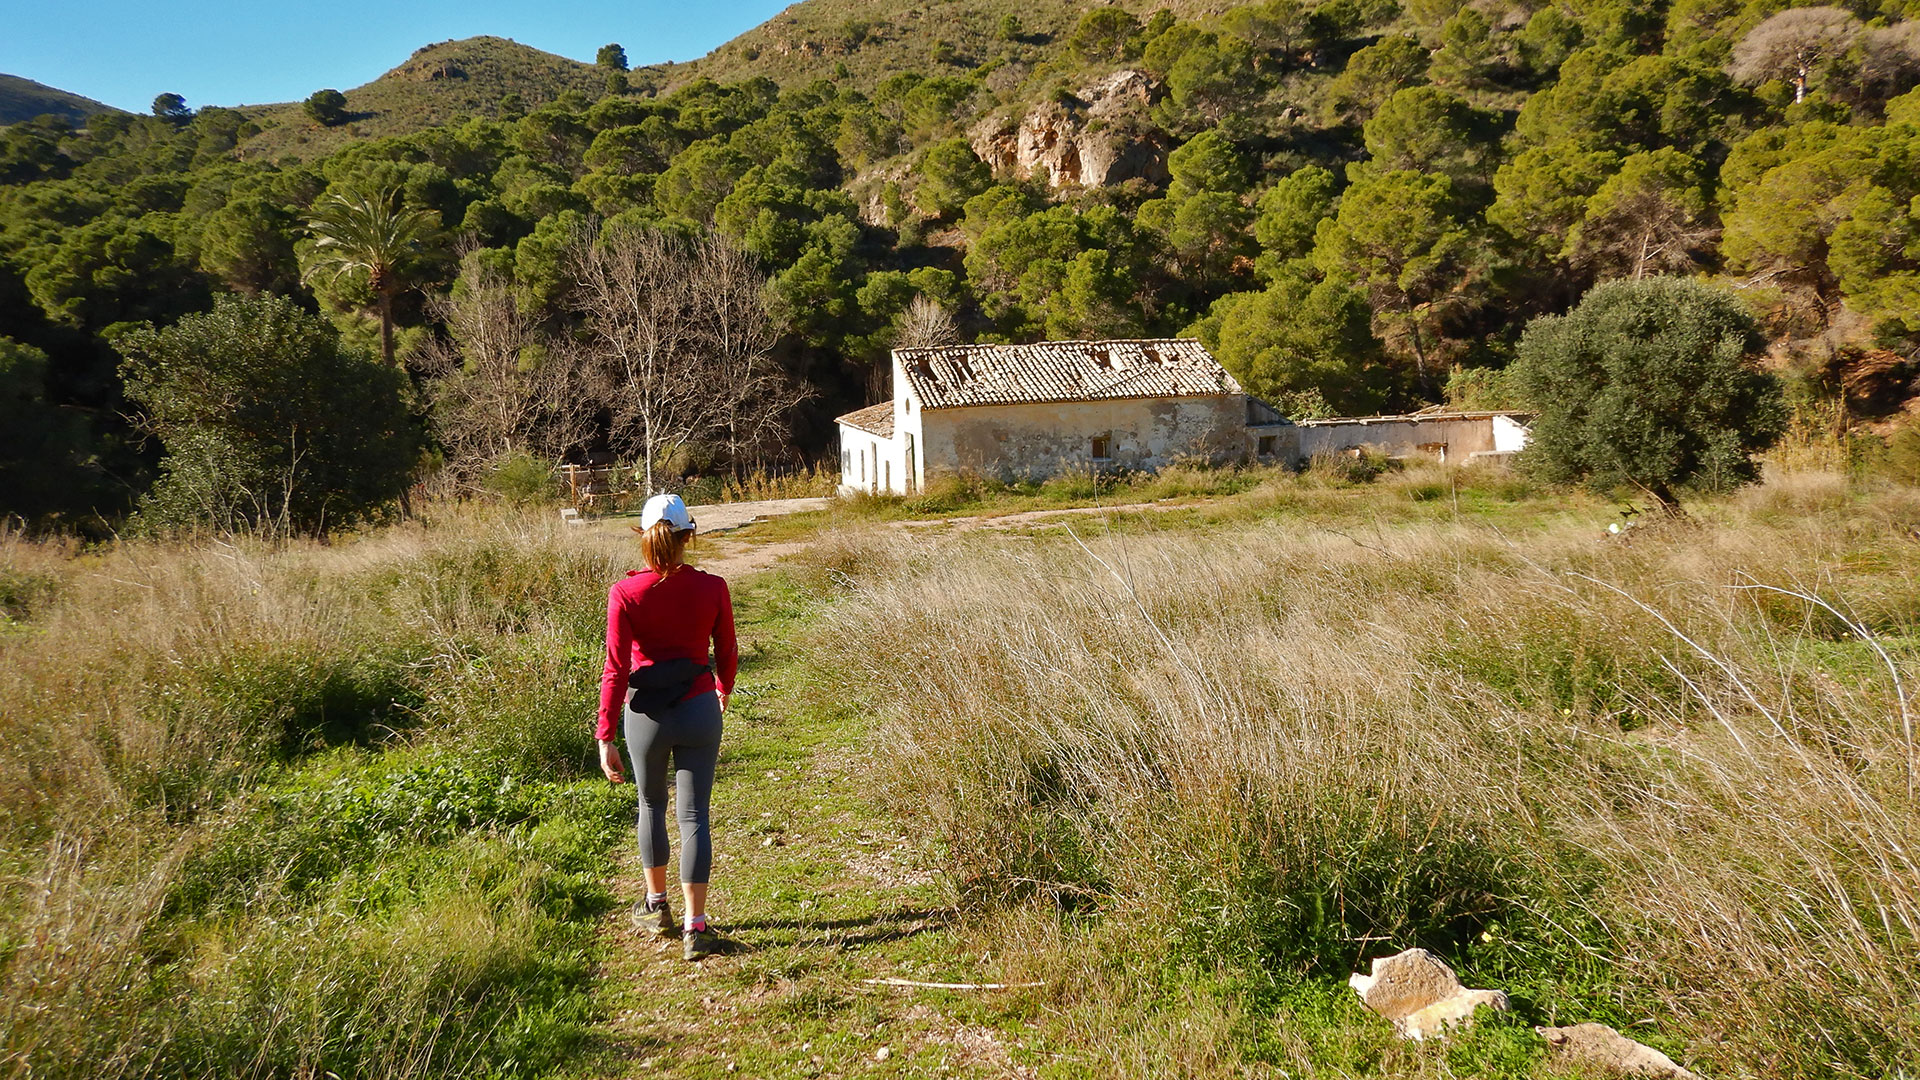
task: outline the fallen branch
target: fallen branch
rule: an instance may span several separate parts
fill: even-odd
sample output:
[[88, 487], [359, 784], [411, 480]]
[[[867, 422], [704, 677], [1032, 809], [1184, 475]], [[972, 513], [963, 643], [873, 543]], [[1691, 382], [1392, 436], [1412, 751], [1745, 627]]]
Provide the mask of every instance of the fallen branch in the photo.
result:
[[1040, 982], [1006, 983], [961, 983], [916, 981], [896, 978], [875, 978], [862, 980], [866, 984], [899, 987], [956, 990], [998, 990], [1039, 987], [1045, 984]]

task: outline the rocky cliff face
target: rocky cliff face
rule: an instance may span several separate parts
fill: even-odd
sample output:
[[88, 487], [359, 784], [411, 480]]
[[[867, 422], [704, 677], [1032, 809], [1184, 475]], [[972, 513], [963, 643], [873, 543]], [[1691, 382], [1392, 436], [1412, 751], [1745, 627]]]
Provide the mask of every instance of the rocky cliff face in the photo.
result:
[[1148, 109], [1161, 90], [1157, 82], [1144, 73], [1125, 69], [1076, 92], [1070, 100], [1046, 103], [1019, 119], [989, 118], [968, 133], [974, 152], [998, 174], [1024, 179], [1043, 177], [1052, 189], [1105, 186], [1137, 178], [1159, 183], [1166, 179], [1164, 136], [1146, 122]]

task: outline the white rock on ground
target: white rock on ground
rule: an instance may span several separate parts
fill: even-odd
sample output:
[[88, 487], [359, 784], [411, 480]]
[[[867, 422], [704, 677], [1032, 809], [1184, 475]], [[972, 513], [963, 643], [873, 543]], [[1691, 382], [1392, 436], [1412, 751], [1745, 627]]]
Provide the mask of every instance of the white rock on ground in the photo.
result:
[[1370, 975], [1355, 973], [1348, 982], [1369, 1008], [1391, 1021], [1402, 1037], [1421, 1041], [1449, 1026], [1470, 1027], [1475, 1009], [1483, 1005], [1505, 1012], [1510, 1007], [1506, 993], [1496, 990], [1474, 990], [1463, 987], [1449, 965], [1424, 949], [1415, 948], [1373, 961]]
[[1697, 1075], [1673, 1062], [1666, 1054], [1624, 1036], [1608, 1026], [1595, 1023], [1584, 1023], [1563, 1027], [1536, 1027], [1536, 1031], [1547, 1041], [1551, 1050], [1557, 1055], [1596, 1065], [1621, 1074], [1668, 1080], [1702, 1080]]

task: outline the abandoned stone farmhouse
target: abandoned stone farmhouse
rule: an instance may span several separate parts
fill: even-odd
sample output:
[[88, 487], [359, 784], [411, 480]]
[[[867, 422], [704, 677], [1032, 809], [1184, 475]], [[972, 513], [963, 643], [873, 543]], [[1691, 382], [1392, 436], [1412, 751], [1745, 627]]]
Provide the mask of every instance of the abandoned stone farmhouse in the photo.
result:
[[1453, 461], [1518, 449], [1525, 437], [1523, 418], [1499, 413], [1456, 413], [1293, 423], [1244, 390], [1198, 341], [1187, 339], [1052, 342], [1024, 345], [967, 345], [894, 351], [892, 399], [839, 417], [843, 492], [916, 494], [934, 474], [964, 472], [1032, 480], [1075, 469], [1152, 471], [1177, 460], [1277, 462], [1294, 465], [1316, 454], [1362, 449], [1396, 455], [1422, 453]]

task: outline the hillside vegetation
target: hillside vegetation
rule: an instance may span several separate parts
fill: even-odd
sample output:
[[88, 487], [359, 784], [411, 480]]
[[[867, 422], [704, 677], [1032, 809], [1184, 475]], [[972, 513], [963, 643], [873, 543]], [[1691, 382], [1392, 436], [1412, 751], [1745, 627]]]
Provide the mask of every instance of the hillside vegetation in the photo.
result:
[[[1523, 406], [1503, 373], [1529, 320], [1566, 311], [1597, 282], [1658, 275], [1698, 276], [1731, 290], [1760, 317], [1805, 424], [1861, 425], [1858, 460], [1913, 459], [1894, 439], [1912, 398], [1920, 264], [1911, 242], [1920, 134], [1920, 29], [1897, 0], [1862, 0], [1854, 9], [1614, 0], [1567, 7], [1437, 0], [1275, 0], [1154, 10], [949, 4], [917, 14], [814, 0], [685, 71], [592, 69], [488, 38], [433, 47], [331, 111], [210, 109], [164, 117], [102, 116], [83, 130], [25, 124], [0, 135], [0, 310], [9, 405], [30, 437], [0, 445], [0, 468], [22, 478], [5, 508], [31, 519], [111, 522], [149, 490], [157, 464], [123, 392], [116, 344], [131, 323], [167, 324], [212, 307], [220, 294], [284, 294], [329, 314], [351, 348], [370, 348], [390, 315], [428, 448], [472, 476], [490, 467], [449, 438], [448, 377], [483, 366], [435, 297], [510, 296], [516, 336], [505, 346], [520, 382], [565, 381], [566, 345], [591, 337], [566, 252], [590, 222], [721, 238], [758, 264], [792, 423], [765, 429], [755, 442], [698, 439], [664, 467], [688, 474], [793, 467], [824, 456], [836, 413], [885, 396], [888, 350], [932, 307], [950, 314], [959, 336], [990, 341], [1197, 334], [1250, 390], [1297, 417], [1453, 405]], [[381, 280], [310, 274], [314, 208], [340, 200], [397, 203], [439, 225]], [[495, 441], [552, 460], [594, 451], [632, 460], [640, 446], [614, 423], [555, 427], [534, 411]], [[1080, 163], [1107, 153], [1129, 166], [1082, 184], [1063, 147]]]
[[262, 130], [237, 145], [236, 156], [275, 162], [286, 160], [315, 161], [362, 140], [407, 135], [470, 117], [493, 117], [540, 107], [571, 91], [599, 96], [605, 79], [594, 67], [497, 37], [484, 36], [423, 46], [405, 62], [364, 86], [344, 90], [346, 114], [341, 124], [321, 125], [307, 116], [299, 103], [241, 108], [242, 112]]
[[[1053, 54], [1090, 6], [1070, 0], [962, 0], [940, 4], [884, 6], [857, 0], [803, 0], [703, 57], [688, 63], [641, 69], [669, 86], [697, 77], [726, 82], [764, 75], [785, 86], [825, 77], [846, 77], [865, 90], [897, 72], [924, 70], [933, 59], [937, 43], [945, 42], [953, 60], [970, 68], [1003, 59], [1034, 60]], [[1235, 5], [1229, 0], [1169, 0], [1160, 4], [1133, 0], [1111, 6], [1146, 18], [1162, 8], [1187, 19], [1217, 16]], [[1009, 16], [1019, 23], [1016, 34], [1002, 32]]]
[[74, 124], [82, 123], [92, 114], [118, 111], [103, 103], [17, 76], [0, 74], [0, 127], [46, 115], [53, 115]]

